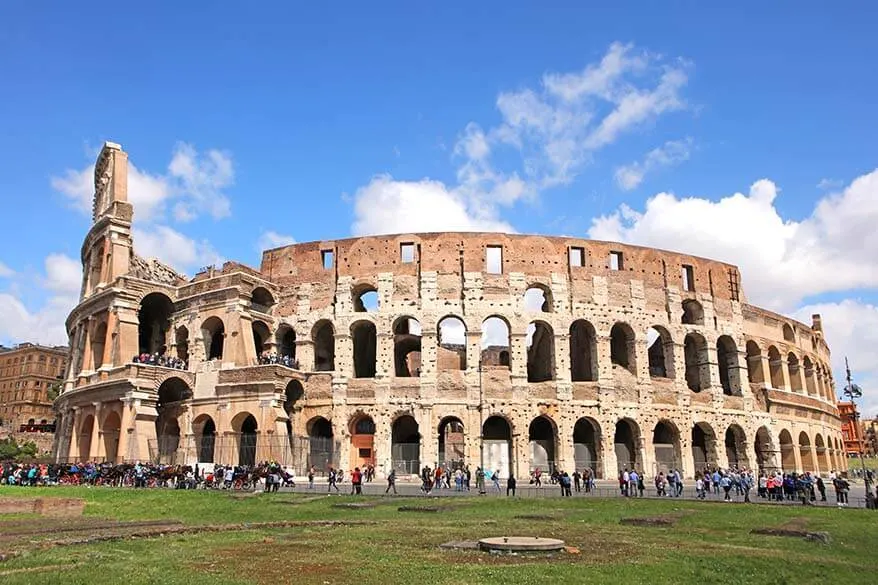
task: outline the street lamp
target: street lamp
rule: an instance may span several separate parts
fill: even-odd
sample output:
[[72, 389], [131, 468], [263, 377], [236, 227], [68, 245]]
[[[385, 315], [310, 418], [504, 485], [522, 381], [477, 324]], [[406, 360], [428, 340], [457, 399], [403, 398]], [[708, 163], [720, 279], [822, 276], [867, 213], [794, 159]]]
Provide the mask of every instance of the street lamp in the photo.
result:
[[[857, 434], [857, 414], [855, 398], [862, 398], [862, 389], [857, 385], [852, 382], [852, 376], [847, 357], [845, 358], [846, 372], [846, 379], [847, 383], [843, 390], [843, 394], [850, 399], [852, 410], [852, 415], [854, 437], [856, 438]], [[865, 464], [863, 450], [863, 441], [858, 439], [857, 444], [859, 457], [863, 474], [866, 500], [866, 507], [872, 509], [875, 507], [875, 502], [874, 495], [871, 490], [871, 482]]]

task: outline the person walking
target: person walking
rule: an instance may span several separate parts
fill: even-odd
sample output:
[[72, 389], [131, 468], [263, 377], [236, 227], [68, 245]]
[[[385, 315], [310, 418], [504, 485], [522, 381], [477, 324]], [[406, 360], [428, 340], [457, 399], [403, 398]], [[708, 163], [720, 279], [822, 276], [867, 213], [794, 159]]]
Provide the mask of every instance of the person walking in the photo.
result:
[[336, 492], [340, 492], [337, 483], [337, 474], [334, 468], [330, 467], [328, 477], [328, 488], [327, 492], [330, 493], [333, 487], [335, 488]]
[[362, 495], [362, 473], [359, 467], [355, 467], [351, 475], [352, 495]]
[[397, 492], [395, 484], [396, 480], [396, 474], [395, 469], [392, 469], [387, 477], [387, 487], [385, 491], [385, 494], [389, 493], [392, 488], [394, 495], [397, 495]]

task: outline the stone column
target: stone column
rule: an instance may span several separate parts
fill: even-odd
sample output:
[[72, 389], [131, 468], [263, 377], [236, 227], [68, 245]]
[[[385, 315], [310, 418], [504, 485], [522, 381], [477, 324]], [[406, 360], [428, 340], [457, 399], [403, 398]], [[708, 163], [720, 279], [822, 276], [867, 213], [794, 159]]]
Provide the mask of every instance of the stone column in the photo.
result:
[[555, 359], [555, 380], [561, 383], [565, 383], [569, 384], [571, 382], [570, 345], [570, 339], [569, 332], [565, 331], [559, 333], [555, 333], [554, 339]]
[[92, 428], [91, 439], [89, 454], [89, 459], [93, 461], [97, 460], [103, 450], [103, 445], [101, 445], [100, 419], [102, 408], [102, 403], [100, 402], [93, 403], [94, 409], [94, 420]]
[[315, 366], [314, 347], [314, 343], [312, 339], [308, 338], [301, 339], [297, 338], [295, 343], [296, 345], [296, 359], [299, 364], [299, 369], [303, 371], [313, 371]]
[[611, 423], [609, 424], [601, 424], [602, 429], [607, 429], [607, 432], [601, 431], [598, 456], [600, 460], [595, 471], [602, 479], [615, 479], [618, 474], [618, 463], [615, 451], [614, 441], [615, 425]]
[[79, 458], [79, 446], [80, 442], [79, 433], [81, 422], [81, 408], [75, 406], [71, 408], [72, 426], [72, 432], [71, 439], [66, 456], [69, 461], [77, 461]]
[[395, 376], [395, 370], [394, 339], [393, 334], [385, 330], [379, 330], [377, 333], [376, 345], [376, 379], [391, 377]]
[[510, 346], [511, 374], [513, 387], [527, 382], [527, 359], [526, 332], [516, 332], [510, 334]]
[[130, 435], [134, 429], [131, 428], [132, 416], [132, 403], [131, 399], [126, 397], [122, 401], [122, 408], [119, 441], [117, 451], [117, 461], [124, 462], [130, 461], [129, 455]]
[[437, 332], [435, 328], [422, 328], [421, 341], [421, 369], [420, 373], [421, 381], [435, 384], [437, 377], [438, 341], [437, 336]]
[[354, 377], [354, 357], [353, 341], [352, 337], [348, 331], [337, 331], [334, 336], [335, 349], [334, 366], [334, 370], [337, 376], [346, 379]]

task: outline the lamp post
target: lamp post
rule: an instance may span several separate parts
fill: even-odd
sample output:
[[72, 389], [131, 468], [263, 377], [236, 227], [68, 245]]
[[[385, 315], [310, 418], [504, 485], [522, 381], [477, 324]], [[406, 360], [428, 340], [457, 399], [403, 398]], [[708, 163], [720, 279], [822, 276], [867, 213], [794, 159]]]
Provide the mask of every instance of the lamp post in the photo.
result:
[[[852, 383], [852, 376], [847, 357], [845, 358], [846, 372], [846, 379], [847, 383], [843, 390], [843, 394], [850, 399], [852, 410], [852, 417], [854, 437], [856, 438], [857, 434], [857, 413], [855, 399], [862, 397], [862, 389], [857, 385]], [[866, 502], [866, 507], [872, 510], [875, 506], [875, 501], [868, 472], [865, 465], [863, 450], [863, 440], [857, 440], [858, 454], [860, 460], [864, 482]]]
[[482, 375], [483, 367], [481, 350], [480, 348], [478, 363], [479, 396], [479, 403], [478, 407], [480, 423], [479, 431], [480, 467], [483, 475], [485, 471], [484, 466], [484, 408]]

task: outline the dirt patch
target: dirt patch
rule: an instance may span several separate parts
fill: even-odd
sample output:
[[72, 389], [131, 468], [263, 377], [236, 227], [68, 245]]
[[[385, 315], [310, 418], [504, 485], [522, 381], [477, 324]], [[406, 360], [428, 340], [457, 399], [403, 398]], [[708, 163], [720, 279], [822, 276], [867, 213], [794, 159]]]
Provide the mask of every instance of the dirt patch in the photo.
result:
[[557, 517], [553, 515], [543, 514], [522, 514], [512, 517], [515, 519], [523, 520], [544, 521], [552, 521], [557, 520]]
[[260, 585], [275, 585], [279, 583], [298, 582], [309, 582], [315, 577], [321, 578], [323, 582], [335, 582], [331, 577], [337, 577], [342, 574], [342, 562], [332, 563], [296, 562], [296, 558], [301, 558], [301, 548], [298, 542], [278, 542], [271, 538], [265, 538], [258, 542], [253, 542], [211, 551], [211, 557], [216, 560], [191, 563], [190, 567], [199, 572], [217, 575], [222, 580], [232, 578], [242, 578]]
[[626, 518], [620, 519], [620, 524], [634, 526], [659, 527], [668, 527], [673, 526], [677, 520], [666, 517], [640, 517], [638, 518]]
[[367, 502], [360, 503], [337, 503], [332, 505], [333, 508], [350, 509], [366, 509], [375, 507], [377, 505], [375, 503]]
[[75, 517], [82, 516], [85, 506], [85, 501], [78, 498], [57, 498], [53, 497], [47, 498], [41, 497], [37, 498], [0, 498], [0, 515], [7, 514], [33, 513], [51, 517]]
[[751, 530], [751, 534], [785, 537], [802, 538], [809, 541], [818, 542], [824, 544], [830, 544], [831, 540], [830, 535], [825, 532], [810, 532], [805, 530], [785, 528], [762, 528]]
[[[436, 513], [440, 511], [440, 507], [436, 506], [400, 506], [398, 509], [399, 512], [409, 512], [432, 513]], [[445, 508], [443, 509], [447, 510], [450, 508]]]

